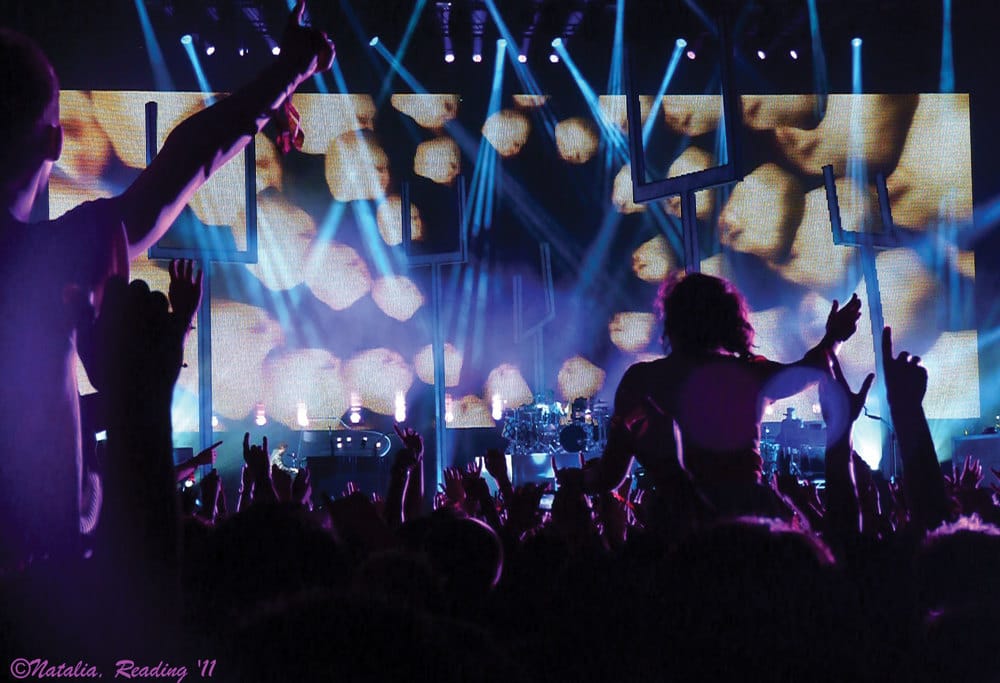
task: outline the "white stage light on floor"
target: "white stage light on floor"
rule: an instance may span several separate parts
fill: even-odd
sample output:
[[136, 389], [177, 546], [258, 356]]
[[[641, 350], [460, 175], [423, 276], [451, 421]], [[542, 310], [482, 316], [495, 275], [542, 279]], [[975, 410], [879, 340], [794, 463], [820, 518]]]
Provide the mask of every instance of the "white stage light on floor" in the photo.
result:
[[394, 409], [394, 415], [396, 422], [401, 423], [405, 421], [407, 416], [405, 394], [403, 391], [397, 391], [395, 395]]
[[503, 401], [502, 396], [498, 394], [494, 394], [491, 403], [491, 417], [495, 420], [500, 420], [503, 416]]

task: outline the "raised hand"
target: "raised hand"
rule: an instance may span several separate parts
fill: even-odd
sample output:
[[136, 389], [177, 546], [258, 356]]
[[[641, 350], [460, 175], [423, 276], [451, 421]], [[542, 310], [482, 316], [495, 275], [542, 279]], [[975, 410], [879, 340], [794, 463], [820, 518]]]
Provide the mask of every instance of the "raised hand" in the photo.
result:
[[466, 494], [463, 482], [463, 473], [458, 467], [451, 467], [444, 470], [444, 478], [443, 491], [446, 495], [451, 503], [456, 505], [460, 505], [464, 503], [466, 499]]
[[864, 380], [858, 392], [853, 392], [845, 378], [836, 355], [828, 351], [827, 359], [832, 377], [828, 375], [819, 383], [819, 395], [823, 418], [826, 423], [831, 440], [841, 438], [860, 415], [875, 377], [874, 373], [869, 373]]
[[305, 0], [299, 0], [291, 13], [282, 38], [279, 61], [289, 65], [303, 78], [307, 78], [315, 73], [323, 72], [331, 68], [336, 54], [334, 45], [326, 33], [303, 25], [306, 7]]
[[980, 460], [970, 456], [965, 459], [963, 466], [960, 472], [956, 472], [954, 476], [945, 475], [945, 480], [949, 485], [953, 492], [964, 491], [971, 491], [977, 489], [982, 482], [983, 478], [983, 469]]
[[826, 340], [831, 343], [836, 343], [846, 341], [855, 333], [861, 314], [861, 302], [857, 294], [853, 294], [850, 300], [841, 308], [837, 300], [833, 301], [826, 323]]
[[482, 460], [486, 470], [498, 483], [509, 480], [505, 453], [498, 449], [488, 449]]
[[191, 464], [194, 466], [214, 465], [217, 457], [217, 448], [224, 442], [220, 440], [207, 448], [201, 451], [192, 459]]
[[883, 329], [882, 340], [882, 353], [887, 393], [890, 405], [903, 401], [911, 405], [920, 405], [926, 393], [928, 378], [927, 370], [919, 364], [921, 360], [919, 356], [913, 356], [904, 351], [893, 357], [891, 328], [887, 326]]
[[933, 439], [922, 404], [926, 392], [928, 379], [927, 370], [919, 364], [920, 358], [903, 351], [893, 358], [891, 328], [883, 328], [882, 354], [888, 402], [899, 445], [899, 452], [906, 475], [902, 480], [910, 513], [910, 522], [922, 530], [931, 530], [953, 515], [952, 501], [947, 494], [944, 478], [939, 465]]
[[[481, 483], [486, 484], [482, 477], [483, 469], [483, 458], [474, 458], [472, 462], [465, 464], [465, 471], [462, 475], [462, 486], [465, 490], [466, 497], [471, 498], [475, 498], [473, 491], [480, 492], [479, 485]], [[489, 487], [487, 487], [486, 491], [489, 491]]]
[[394, 544], [395, 538], [378, 514], [372, 501], [358, 491], [356, 485], [350, 482], [344, 496], [334, 501], [324, 494], [324, 502], [334, 533], [351, 548], [366, 551], [382, 550]]
[[250, 476], [255, 477], [265, 472], [269, 472], [268, 461], [268, 445], [267, 436], [263, 437], [261, 447], [255, 444], [251, 444], [249, 432], [246, 431], [243, 442], [243, 455], [245, 463], [250, 471]]
[[255, 500], [272, 501], [276, 498], [271, 477], [271, 469], [269, 464], [267, 436], [263, 437], [261, 446], [250, 444], [249, 432], [244, 435], [243, 446], [243, 456], [248, 470], [246, 474], [254, 483], [253, 492]]
[[170, 313], [167, 297], [160, 292], [151, 291], [145, 281], [137, 280], [127, 284], [122, 278], [114, 277], [106, 283], [100, 316], [95, 324], [93, 339], [97, 357], [96, 366], [101, 385], [114, 392], [118, 399], [124, 401], [123, 408], [138, 398], [147, 402], [152, 398], [169, 401], [181, 367], [183, 338], [186, 326], [177, 322], [177, 316]]
[[168, 296], [173, 312], [177, 319], [179, 325], [183, 326], [185, 330], [189, 328], [200, 305], [202, 297], [202, 287], [203, 271], [195, 271], [194, 261], [187, 259], [175, 259], [170, 261], [169, 270], [170, 279], [168, 291]]
[[403, 443], [404, 447], [412, 452], [415, 459], [419, 462], [422, 458], [424, 447], [423, 436], [417, 431], [408, 427], [401, 427], [397, 424], [394, 424], [394, 429], [397, 435]]

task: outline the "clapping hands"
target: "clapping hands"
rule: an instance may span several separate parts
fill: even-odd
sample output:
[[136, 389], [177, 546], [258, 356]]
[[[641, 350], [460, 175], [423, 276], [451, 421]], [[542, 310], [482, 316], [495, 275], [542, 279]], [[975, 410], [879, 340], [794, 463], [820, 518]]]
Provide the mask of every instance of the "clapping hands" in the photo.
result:
[[857, 294], [853, 294], [851, 298], [843, 307], [839, 307], [838, 301], [834, 299], [826, 324], [826, 340], [832, 344], [847, 341], [856, 331], [858, 321], [861, 315], [861, 302]]

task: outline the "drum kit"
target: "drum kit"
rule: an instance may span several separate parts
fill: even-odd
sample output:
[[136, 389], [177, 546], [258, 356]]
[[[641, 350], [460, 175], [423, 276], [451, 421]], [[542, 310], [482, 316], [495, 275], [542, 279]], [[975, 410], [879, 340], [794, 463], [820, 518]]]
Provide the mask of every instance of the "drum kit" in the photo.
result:
[[568, 404], [552, 401], [542, 395], [536, 397], [534, 402], [507, 411], [504, 417], [503, 436], [509, 441], [508, 452], [512, 455], [578, 453], [599, 455], [606, 443], [610, 413], [606, 402], [580, 397]]
[[763, 474], [768, 477], [773, 474], [792, 475], [812, 480], [823, 477], [825, 469], [826, 428], [822, 421], [804, 421], [796, 417], [794, 408], [788, 408], [782, 422], [763, 423], [760, 447]]

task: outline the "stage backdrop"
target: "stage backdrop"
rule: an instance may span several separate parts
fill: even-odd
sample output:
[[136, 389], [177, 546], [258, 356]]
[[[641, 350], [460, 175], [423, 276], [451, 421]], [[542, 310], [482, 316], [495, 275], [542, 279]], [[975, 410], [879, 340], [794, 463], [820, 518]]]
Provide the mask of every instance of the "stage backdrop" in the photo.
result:
[[[443, 302], [448, 421], [450, 427], [499, 427], [497, 416], [529, 401], [564, 404], [580, 396], [611, 402], [616, 384], [629, 364], [662, 355], [661, 325], [653, 305], [660, 282], [682, 266], [677, 199], [635, 205], [623, 136], [627, 125], [624, 97], [600, 96], [597, 108], [543, 96], [504, 94], [492, 103], [446, 94], [395, 94], [378, 106], [371, 95], [303, 94], [293, 97], [306, 135], [302, 149], [280, 154], [267, 130], [256, 138], [257, 263], [218, 263], [211, 268], [212, 419], [215, 431], [240, 430], [261, 419], [293, 429], [323, 429], [351, 413], [428, 420], [432, 377], [429, 272], [407, 266], [403, 256], [401, 182], [411, 182], [413, 234], [426, 251], [457, 244], [456, 183], [464, 189], [470, 260], [444, 269]], [[877, 265], [884, 314], [899, 348], [921, 356], [931, 373], [926, 409], [931, 418], [971, 418], [979, 416], [977, 343], [973, 311], [974, 254], [961, 248], [961, 226], [972, 214], [968, 95], [831, 95], [821, 119], [813, 96], [744, 96], [746, 179], [735, 187], [698, 193], [703, 271], [732, 279], [748, 297], [760, 355], [792, 362], [820, 338], [831, 301], [859, 293], [866, 305], [859, 332], [841, 351], [845, 373], [855, 387], [873, 366], [873, 340], [858, 249], [833, 244], [821, 168], [833, 163], [845, 230], [881, 231], [873, 177], [885, 173], [895, 221], [916, 238], [910, 245], [878, 252]], [[67, 142], [50, 184], [50, 216], [57, 216], [81, 201], [121, 192], [146, 164], [144, 103], [158, 102], [158, 147], [172, 127], [212, 99], [201, 93], [67, 91], [59, 98]], [[644, 121], [651, 117], [646, 165], [663, 177], [716, 165], [719, 146], [719, 97], [669, 95], [654, 107], [652, 97], [642, 98]], [[239, 157], [202, 188], [162, 245], [241, 253], [248, 249], [243, 157]], [[175, 430], [198, 431], [198, 358], [192, 334], [176, 394]], [[819, 419], [815, 389], [767, 408], [775, 421], [790, 406], [804, 419]], [[166, 290], [165, 262], [139, 259], [132, 274]], [[862, 420], [859, 447], [870, 462], [879, 460], [877, 423]]]

